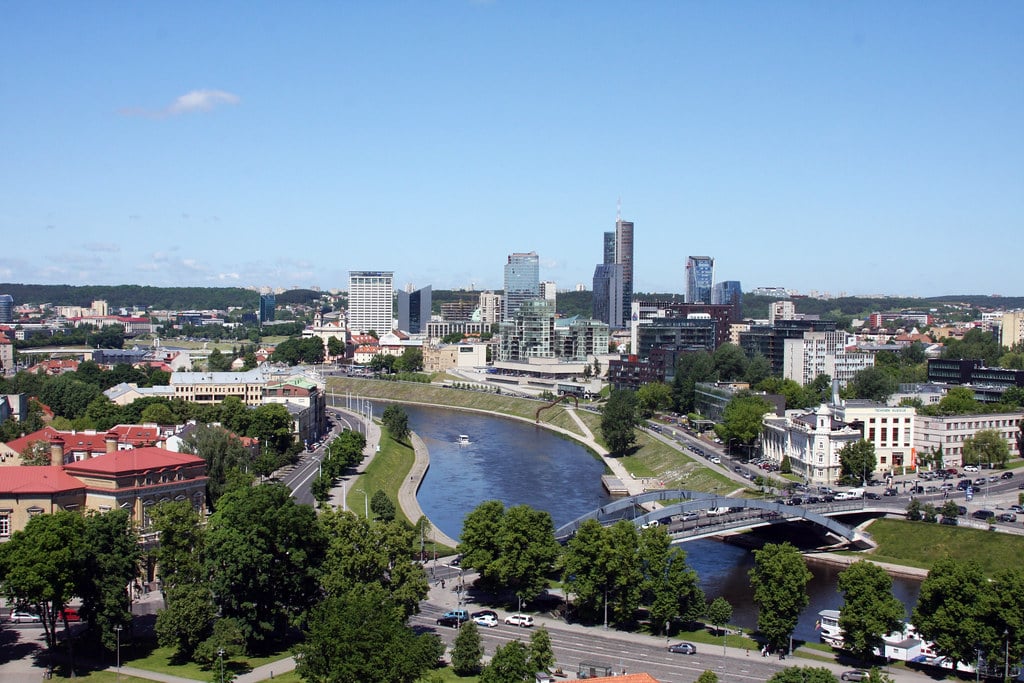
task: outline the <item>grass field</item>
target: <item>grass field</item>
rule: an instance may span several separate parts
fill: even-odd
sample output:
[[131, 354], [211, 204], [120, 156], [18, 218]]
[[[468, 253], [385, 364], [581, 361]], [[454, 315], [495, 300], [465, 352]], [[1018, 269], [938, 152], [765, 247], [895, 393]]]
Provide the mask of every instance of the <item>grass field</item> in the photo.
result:
[[867, 530], [879, 546], [870, 556], [873, 560], [928, 569], [937, 559], [946, 558], [977, 561], [987, 575], [991, 576], [1001, 569], [1019, 565], [1020, 559], [1024, 554], [1024, 537], [969, 528], [953, 527], [930, 523], [888, 519], [881, 519], [871, 523]]

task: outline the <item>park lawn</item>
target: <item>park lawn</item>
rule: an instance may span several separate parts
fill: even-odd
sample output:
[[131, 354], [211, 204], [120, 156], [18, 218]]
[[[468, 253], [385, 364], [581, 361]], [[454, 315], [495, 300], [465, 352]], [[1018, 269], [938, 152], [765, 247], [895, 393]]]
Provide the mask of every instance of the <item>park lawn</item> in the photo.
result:
[[869, 556], [872, 560], [929, 569], [937, 559], [948, 558], [963, 561], [972, 560], [978, 563], [986, 575], [991, 576], [1003, 568], [1017, 566], [1024, 555], [1024, 537], [970, 528], [948, 526], [930, 523], [890, 519], [880, 519], [871, 523], [866, 529], [878, 546]]
[[[121, 667], [131, 667], [148, 671], [202, 681], [214, 679], [220, 667], [215, 663], [213, 667], [207, 668], [194, 662], [176, 663], [173, 659], [174, 648], [164, 647], [156, 647], [154, 641], [143, 641], [134, 646], [121, 645]], [[225, 677], [229, 672], [235, 676], [250, 671], [265, 664], [269, 664], [291, 656], [287, 650], [262, 657], [250, 657], [224, 658]], [[89, 680], [100, 681], [114, 680], [115, 672], [93, 672]], [[109, 673], [110, 679], [95, 676]]]
[[[395, 441], [383, 426], [379, 452], [374, 455], [372, 461], [358, 480], [358, 487], [347, 492], [348, 509], [356, 513], [365, 512], [376, 491], [383, 490], [394, 504], [396, 519], [411, 524], [415, 521], [408, 520], [398, 503], [398, 490], [414, 464], [415, 454], [411, 445]], [[361, 506], [359, 488], [367, 498], [367, 502]], [[356, 496], [351, 495], [355, 492]]]
[[419, 680], [422, 681], [440, 681], [444, 683], [456, 682], [461, 683], [477, 683], [480, 677], [476, 675], [462, 677], [456, 674], [449, 665], [442, 668], [432, 670]]

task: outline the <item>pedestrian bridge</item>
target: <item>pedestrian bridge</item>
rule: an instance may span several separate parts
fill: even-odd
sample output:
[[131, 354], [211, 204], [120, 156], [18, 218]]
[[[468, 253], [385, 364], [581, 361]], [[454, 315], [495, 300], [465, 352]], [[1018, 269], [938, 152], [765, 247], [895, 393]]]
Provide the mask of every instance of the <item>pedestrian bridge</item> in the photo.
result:
[[[831, 535], [857, 547], [869, 547], [875, 545], [866, 535], [832, 518], [839, 515], [874, 511], [867, 508], [863, 499], [830, 502], [806, 506], [788, 505], [782, 502], [745, 498], [733, 498], [707, 493], [677, 489], [646, 492], [639, 495], [618, 499], [557, 529], [555, 535], [561, 543], [570, 539], [585, 520], [593, 519], [606, 526], [626, 518], [638, 526], [655, 521], [666, 527], [675, 544], [719, 534], [729, 531], [738, 531], [767, 525], [803, 521], [818, 525]], [[644, 503], [661, 503], [657, 509], [641, 514], [635, 514]], [[706, 511], [714, 509], [719, 512], [727, 508], [730, 512], [709, 516]], [[684, 519], [693, 516], [686, 513], [697, 513], [696, 519]]]

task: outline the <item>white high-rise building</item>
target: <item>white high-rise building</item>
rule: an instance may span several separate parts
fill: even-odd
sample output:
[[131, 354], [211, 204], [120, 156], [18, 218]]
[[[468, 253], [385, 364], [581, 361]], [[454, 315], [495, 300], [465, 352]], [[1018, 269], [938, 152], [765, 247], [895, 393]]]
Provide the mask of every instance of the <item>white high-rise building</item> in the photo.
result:
[[830, 331], [828, 332], [804, 332], [801, 339], [784, 339], [784, 353], [783, 376], [802, 385], [810, 384], [818, 375], [825, 374], [842, 386], [846, 386], [856, 373], [874, 365], [874, 356], [870, 353], [846, 350], [855, 344], [857, 338], [842, 331]]
[[372, 330], [380, 336], [391, 332], [394, 324], [394, 306], [393, 271], [350, 271], [348, 301], [348, 313], [349, 329], [352, 334], [365, 334]]

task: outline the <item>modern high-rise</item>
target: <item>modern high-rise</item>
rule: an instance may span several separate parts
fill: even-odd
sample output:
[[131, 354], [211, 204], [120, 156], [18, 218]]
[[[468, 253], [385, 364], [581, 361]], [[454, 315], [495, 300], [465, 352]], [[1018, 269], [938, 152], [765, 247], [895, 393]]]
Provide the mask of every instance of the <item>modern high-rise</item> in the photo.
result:
[[714, 258], [707, 256], [688, 256], [685, 267], [686, 277], [686, 303], [711, 303], [712, 290], [714, 282]]
[[623, 289], [622, 302], [622, 309], [624, 313], [631, 310], [633, 294], [634, 272], [634, 224], [630, 221], [624, 221], [620, 218], [616, 220], [615, 241], [615, 263], [622, 265], [622, 285]]
[[711, 303], [715, 305], [734, 305], [736, 312], [735, 322], [742, 319], [742, 291], [740, 281], [724, 281], [714, 284], [712, 292], [712, 299]]
[[514, 253], [509, 255], [504, 270], [504, 313], [503, 320], [507, 322], [513, 321], [517, 312], [524, 302], [541, 297], [539, 273], [539, 257], [537, 253], [532, 251], [527, 253]]
[[603, 232], [603, 264], [612, 264], [616, 263], [616, 231]]
[[271, 322], [275, 319], [276, 297], [273, 293], [260, 294], [259, 307], [259, 320], [261, 324], [265, 324]]
[[624, 327], [624, 313], [622, 307], [623, 298], [622, 293], [622, 265], [615, 263], [604, 263], [596, 265], [593, 280], [592, 317], [609, 325], [609, 327], [615, 329]]
[[373, 331], [380, 335], [392, 332], [394, 316], [394, 308], [393, 271], [350, 271], [348, 298], [348, 322], [351, 334], [364, 334]]
[[0, 323], [8, 324], [13, 322], [13, 297], [8, 294], [0, 294]]
[[502, 316], [501, 317], [503, 297], [490, 291], [486, 291], [480, 293], [479, 304], [479, 314], [480, 322], [489, 326], [501, 322]]
[[431, 320], [432, 308], [432, 287], [428, 286], [411, 292], [398, 291], [398, 329], [413, 334], [421, 334], [426, 333], [427, 323]]

